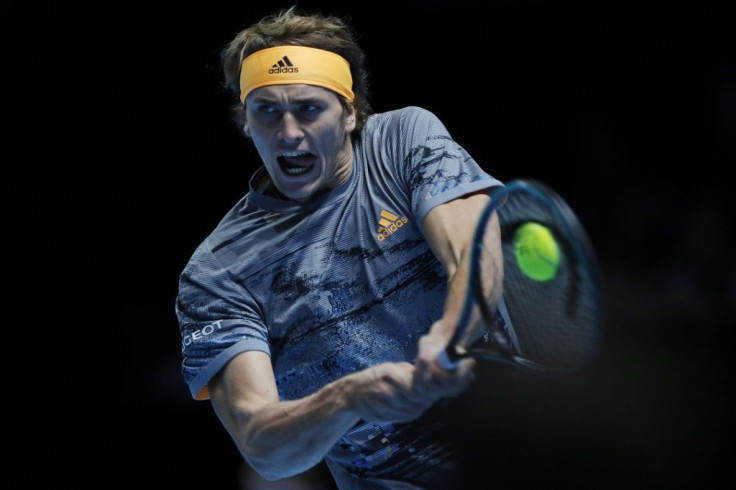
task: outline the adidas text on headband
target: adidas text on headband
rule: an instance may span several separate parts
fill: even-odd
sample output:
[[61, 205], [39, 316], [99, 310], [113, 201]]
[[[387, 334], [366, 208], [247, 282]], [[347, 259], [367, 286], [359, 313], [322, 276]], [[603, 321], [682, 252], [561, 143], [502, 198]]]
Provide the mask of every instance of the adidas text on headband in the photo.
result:
[[301, 46], [277, 46], [258, 51], [246, 57], [242, 63], [240, 77], [240, 99], [243, 103], [247, 95], [254, 89], [269, 85], [286, 84], [306, 84], [318, 86], [332, 90], [352, 102], [355, 98], [352, 89], [352, 79], [349, 64], [346, 60], [337, 54], [329, 51]]

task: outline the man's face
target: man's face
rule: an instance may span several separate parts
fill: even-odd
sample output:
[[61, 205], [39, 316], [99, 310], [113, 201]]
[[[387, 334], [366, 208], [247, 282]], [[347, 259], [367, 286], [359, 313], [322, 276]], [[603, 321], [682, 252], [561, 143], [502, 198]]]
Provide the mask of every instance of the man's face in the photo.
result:
[[352, 144], [348, 134], [355, 128], [354, 110], [346, 115], [336, 93], [317, 86], [302, 84], [287, 84], [261, 87], [252, 91], [247, 98], [245, 133], [251, 137], [268, 173], [277, 189], [287, 198], [302, 202], [308, 200], [319, 192], [336, 187], [348, 178], [352, 165]]

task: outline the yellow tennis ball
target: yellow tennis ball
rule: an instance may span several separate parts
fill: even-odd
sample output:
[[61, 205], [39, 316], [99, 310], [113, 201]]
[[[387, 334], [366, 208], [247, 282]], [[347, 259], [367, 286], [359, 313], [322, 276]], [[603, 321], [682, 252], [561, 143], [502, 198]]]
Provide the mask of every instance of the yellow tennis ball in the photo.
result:
[[558, 244], [548, 228], [538, 223], [528, 222], [517, 229], [513, 241], [516, 262], [523, 273], [532, 279], [538, 281], [546, 281], [555, 277], [559, 268], [560, 256]]

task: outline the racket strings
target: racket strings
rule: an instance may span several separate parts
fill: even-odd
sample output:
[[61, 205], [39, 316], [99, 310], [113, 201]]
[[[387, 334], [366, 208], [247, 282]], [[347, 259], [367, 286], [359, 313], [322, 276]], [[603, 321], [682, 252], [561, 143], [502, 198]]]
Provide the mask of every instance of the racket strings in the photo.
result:
[[[592, 253], [584, 247], [590, 246], [573, 214], [561, 200], [553, 201], [533, 190], [529, 192], [517, 191], [512, 193], [499, 213], [502, 225], [504, 264], [504, 296], [512, 327], [518, 340], [520, 356], [535, 363], [555, 369], [566, 370], [573, 369], [585, 363], [595, 350], [598, 339], [598, 300], [595, 296], [596, 282], [590, 262]], [[535, 280], [525, 275], [516, 263], [513, 242], [514, 233], [521, 225], [530, 221], [539, 223], [551, 230], [559, 246], [560, 260], [558, 271], [554, 278], [546, 281]]]
[[[469, 287], [459, 325], [448, 348], [450, 360], [469, 356], [503, 362], [542, 373], [561, 374], [575, 369], [586, 363], [597, 349], [600, 334], [599, 285], [594, 253], [585, 233], [573, 212], [556, 193], [543, 184], [531, 181], [514, 181], [504, 188], [492, 193], [492, 202], [482, 214], [473, 239]], [[520, 226], [534, 221], [550, 230], [559, 247], [559, 261], [553, 278], [535, 279], [527, 275], [516, 261], [514, 237]], [[496, 225], [490, 218], [494, 210], [498, 212], [503, 257], [494, 257], [487, 249], [497, 250], [495, 246], [484, 247], [487, 241], [494, 243], [497, 238]], [[503, 296], [498, 296], [500, 281], [503, 280]]]

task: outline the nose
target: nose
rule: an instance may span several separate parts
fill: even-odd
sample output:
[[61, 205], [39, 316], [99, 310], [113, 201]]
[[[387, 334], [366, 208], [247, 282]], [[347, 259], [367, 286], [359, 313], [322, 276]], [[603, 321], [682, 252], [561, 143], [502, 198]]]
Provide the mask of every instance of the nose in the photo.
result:
[[297, 120], [290, 112], [286, 112], [282, 118], [280, 127], [277, 135], [280, 141], [287, 143], [293, 143], [301, 141], [304, 135]]

